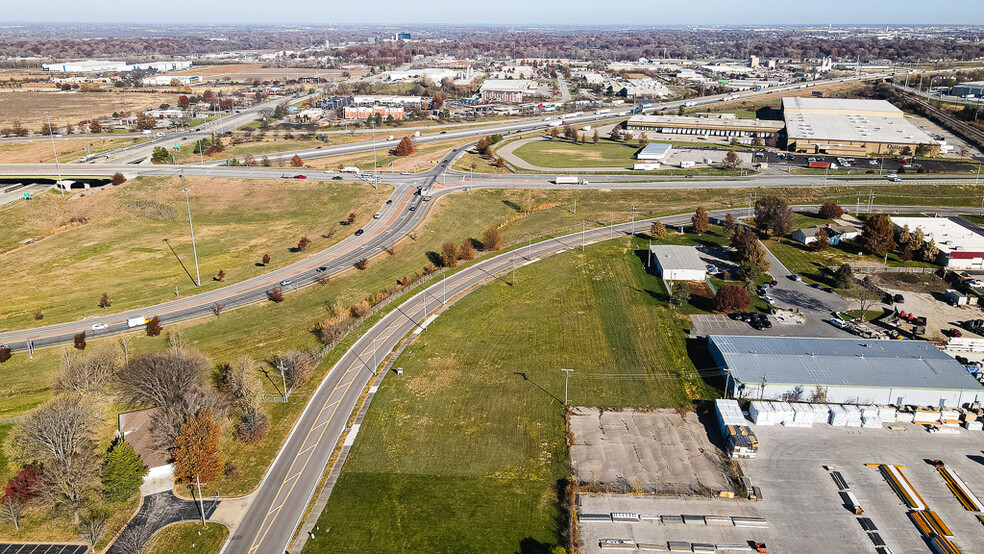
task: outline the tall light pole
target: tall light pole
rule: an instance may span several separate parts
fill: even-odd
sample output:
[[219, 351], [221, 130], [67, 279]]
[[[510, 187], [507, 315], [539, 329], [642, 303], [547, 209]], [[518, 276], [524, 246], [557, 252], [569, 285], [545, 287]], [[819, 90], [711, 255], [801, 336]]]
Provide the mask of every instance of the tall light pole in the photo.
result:
[[203, 154], [203, 149], [201, 139], [199, 138], [197, 142], [198, 142], [200, 157], [201, 166], [204, 167]]
[[528, 254], [527, 258], [528, 260], [532, 260], [532, 235], [529, 233], [527, 233], [528, 237]]
[[566, 407], [568, 404], [568, 383], [569, 375], [574, 369], [563, 369], [562, 367], [561, 371], [565, 372], [565, 396], [564, 403]]
[[196, 475], [195, 483], [197, 487], [198, 491], [198, 496], [203, 526], [203, 528], [207, 528], [202, 496], [201, 489], [201, 485], [200, 476]]
[[58, 161], [57, 152], [55, 147], [54, 136], [54, 130], [50, 123], [50, 119], [49, 112], [45, 111], [46, 118], [47, 124], [47, 130], [49, 134], [54, 155], [55, 162], [58, 179], [58, 185], [61, 190], [61, 195], [64, 196], [64, 189], [61, 184], [62, 178], [60, 171], [60, 166]]
[[375, 129], [376, 102], [374, 101], [372, 105], [373, 107], [372, 113], [370, 117], [371, 119], [371, 127], [373, 147], [373, 161], [374, 165], [373, 178], [373, 185], [374, 189], [378, 189], [377, 161], [375, 137], [374, 133]]
[[188, 188], [183, 188], [182, 190], [186, 195], [186, 201], [189, 217], [189, 222], [190, 228], [196, 267], [197, 286], [201, 287], [199, 265], [197, 255], [197, 249], [195, 241], [194, 234], [193, 225], [191, 216], [189, 194], [188, 196], [189, 190]]
[[284, 403], [287, 403], [289, 396], [288, 398], [285, 376], [286, 367], [282, 358], [278, 362], [277, 368], [281, 374], [282, 378], [282, 387], [283, 393]]

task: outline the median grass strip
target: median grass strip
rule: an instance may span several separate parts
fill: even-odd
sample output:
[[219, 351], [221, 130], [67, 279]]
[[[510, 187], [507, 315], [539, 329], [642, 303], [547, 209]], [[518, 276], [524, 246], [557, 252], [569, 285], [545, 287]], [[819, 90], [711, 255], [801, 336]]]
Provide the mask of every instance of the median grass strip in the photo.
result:
[[539, 551], [558, 541], [565, 520], [558, 497], [570, 476], [563, 417], [564, 378], [560, 368], [573, 368], [569, 390], [571, 405], [678, 407], [697, 397], [709, 397], [715, 394], [698, 376], [688, 358], [683, 339], [688, 323], [666, 307], [656, 277], [646, 272], [636, 251], [642, 242], [619, 239], [554, 256], [518, 270], [515, 287], [499, 279], [463, 298], [429, 326], [394, 364], [404, 368], [404, 376], [389, 375], [377, 394], [326, 509], [316, 525], [325, 532], [307, 543], [304, 552], [357, 552], [370, 540], [379, 551]]
[[[0, 213], [0, 223], [6, 231], [0, 239], [0, 282], [31, 284], [11, 287], [0, 310], [1, 330], [31, 327], [77, 319], [81, 316], [115, 312], [174, 299], [176, 288], [182, 295], [223, 287], [215, 275], [222, 269], [225, 284], [241, 281], [299, 260], [342, 240], [372, 216], [392, 190], [387, 184], [374, 191], [368, 184], [303, 181], [240, 180], [236, 179], [144, 177], [67, 203], [58, 194], [45, 194]], [[196, 270], [183, 188], [189, 187], [202, 287], [195, 287]], [[301, 235], [312, 241], [306, 252], [295, 251]], [[113, 305], [102, 309], [97, 306], [101, 295], [107, 293]], [[351, 212], [357, 213], [354, 225], [339, 224]], [[265, 253], [272, 257], [267, 267], [260, 263]], [[43, 239], [31, 244], [21, 244], [24, 239]]]

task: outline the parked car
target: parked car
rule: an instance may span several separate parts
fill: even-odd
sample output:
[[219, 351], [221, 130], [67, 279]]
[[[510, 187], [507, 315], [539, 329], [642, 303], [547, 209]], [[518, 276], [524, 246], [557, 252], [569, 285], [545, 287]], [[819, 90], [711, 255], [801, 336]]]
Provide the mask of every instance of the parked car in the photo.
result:
[[379, 219], [381, 217], [381, 213], [378, 212], [373, 215], [373, 219]]
[[838, 328], [843, 329], [848, 325], [842, 320], [837, 318], [829, 318], [824, 320], [826, 322]]
[[966, 282], [967, 285], [973, 288], [984, 288], [984, 281], [981, 281], [977, 279], [972, 279]]
[[955, 328], [950, 328], [949, 331], [949, 335], [953, 338], [962, 338], [962, 333], [959, 329]]
[[902, 294], [894, 294], [893, 299], [892, 297], [893, 302], [897, 304], [900, 303], [904, 303], [904, 298]]
[[94, 331], [104, 330], [108, 328], [109, 326], [108, 324], [102, 323], [97, 323], [92, 325], [91, 329]]
[[413, 174], [409, 171], [404, 171], [399, 174], [403, 175], [409, 175]]
[[821, 291], [822, 287], [820, 284], [816, 283], [812, 283], [807, 286]]

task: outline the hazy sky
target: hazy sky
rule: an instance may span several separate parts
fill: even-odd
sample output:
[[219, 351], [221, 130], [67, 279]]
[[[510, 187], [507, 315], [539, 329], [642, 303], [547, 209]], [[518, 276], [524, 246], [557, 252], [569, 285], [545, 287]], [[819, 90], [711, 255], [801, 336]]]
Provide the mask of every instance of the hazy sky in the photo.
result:
[[470, 2], [466, 0], [432, 0], [425, 2], [402, 0], [378, 0], [370, 2], [356, 2], [340, 0], [299, 0], [283, 3], [266, 0], [169, 0], [161, 3], [136, 0], [54, 0], [30, 1], [2, 0], [4, 6], [0, 13], [0, 24], [12, 22], [192, 23], [315, 24], [426, 24], [430, 23], [571, 25], [732, 25], [789, 24], [984, 24], [984, 8], [980, 0], [946, 0], [944, 10], [937, 0], [782, 0], [700, 0], [688, 2], [677, 0], [638, 0], [621, 4], [594, 0], [495, 0], [488, 2]]

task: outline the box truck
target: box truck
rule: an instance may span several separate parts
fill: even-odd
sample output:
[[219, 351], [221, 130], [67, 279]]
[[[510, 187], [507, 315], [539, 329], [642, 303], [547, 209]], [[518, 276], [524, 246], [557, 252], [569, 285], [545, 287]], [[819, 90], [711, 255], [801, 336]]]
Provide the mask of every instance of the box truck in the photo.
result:
[[127, 324], [129, 328], [132, 328], [144, 325], [150, 320], [145, 317], [137, 317], [133, 318], [127, 318]]

